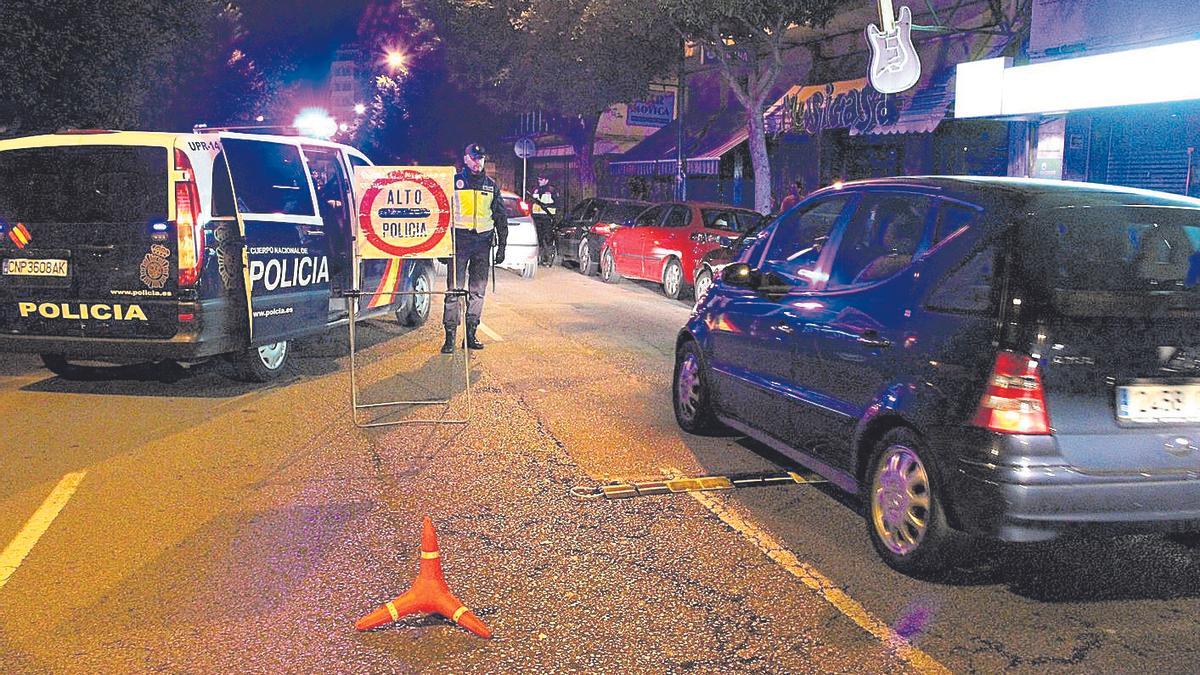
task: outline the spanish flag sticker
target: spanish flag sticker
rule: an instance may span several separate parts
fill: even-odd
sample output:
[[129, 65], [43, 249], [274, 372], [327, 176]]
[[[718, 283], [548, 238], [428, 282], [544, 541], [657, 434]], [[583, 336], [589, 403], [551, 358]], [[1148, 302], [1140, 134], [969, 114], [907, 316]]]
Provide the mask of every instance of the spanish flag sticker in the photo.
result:
[[31, 235], [23, 223], [17, 223], [8, 233], [11, 241], [16, 245], [18, 249], [22, 249], [31, 242]]

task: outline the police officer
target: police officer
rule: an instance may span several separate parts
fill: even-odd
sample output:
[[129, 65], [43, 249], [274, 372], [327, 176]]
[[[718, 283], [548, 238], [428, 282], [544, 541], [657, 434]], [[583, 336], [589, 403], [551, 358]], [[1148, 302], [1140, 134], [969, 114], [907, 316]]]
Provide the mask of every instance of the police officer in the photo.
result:
[[[467, 289], [466, 346], [473, 350], [482, 349], [484, 345], [477, 339], [477, 328], [481, 318], [489, 274], [491, 246], [495, 243], [495, 263], [503, 262], [508, 232], [507, 215], [497, 184], [485, 174], [485, 151], [479, 144], [470, 144], [464, 149], [463, 167], [455, 176], [454, 224], [455, 258], [448, 267], [447, 289]], [[447, 354], [454, 353], [461, 298], [456, 295], [447, 295], [444, 304], [443, 324], [445, 329], [445, 340], [440, 352]]]
[[559, 195], [557, 190], [550, 182], [548, 176], [540, 173], [537, 177], [538, 187], [534, 190], [533, 195], [534, 200], [540, 204], [542, 211], [552, 217], [557, 215], [560, 205]]
[[550, 182], [548, 176], [540, 172], [537, 176], [538, 185], [532, 194], [534, 204], [533, 217], [538, 237], [539, 251], [539, 263], [544, 266], [553, 266], [552, 245], [554, 241], [554, 231], [557, 219], [560, 212], [561, 203], [558, 191]]

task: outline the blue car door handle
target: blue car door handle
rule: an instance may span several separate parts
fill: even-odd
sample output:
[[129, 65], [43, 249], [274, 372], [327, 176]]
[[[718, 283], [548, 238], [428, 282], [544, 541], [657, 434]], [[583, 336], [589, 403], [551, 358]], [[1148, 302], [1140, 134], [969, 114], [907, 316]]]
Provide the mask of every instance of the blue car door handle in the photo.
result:
[[882, 349], [890, 347], [893, 343], [885, 338], [881, 337], [877, 331], [869, 329], [858, 334], [857, 342], [864, 346]]

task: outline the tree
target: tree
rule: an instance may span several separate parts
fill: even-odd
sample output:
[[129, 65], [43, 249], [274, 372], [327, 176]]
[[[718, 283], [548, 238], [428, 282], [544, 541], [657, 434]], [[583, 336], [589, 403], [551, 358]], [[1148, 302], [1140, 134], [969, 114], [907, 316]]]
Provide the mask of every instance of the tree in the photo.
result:
[[0, 133], [31, 133], [69, 127], [154, 128], [173, 122], [171, 103], [178, 101], [177, 93], [197, 86], [196, 72], [221, 63], [228, 56], [211, 47], [229, 33], [232, 7], [218, 0], [177, 1], [148, 3], [136, 0], [7, 0], [0, 4], [0, 89], [4, 93], [0, 105]]
[[768, 96], [778, 81], [783, 65], [782, 55], [787, 31], [797, 25], [823, 25], [833, 14], [837, 5], [836, 0], [656, 0], [682, 37], [708, 49], [716, 58], [722, 76], [746, 111], [751, 160], [755, 178], [755, 209], [766, 214], [772, 209], [771, 170], [767, 152], [764, 113]]
[[679, 58], [678, 38], [664, 22], [654, 0], [460, 0], [440, 0], [440, 26], [447, 49], [447, 59], [457, 80], [477, 93], [492, 110], [505, 114], [539, 111], [565, 116], [570, 122], [563, 135], [575, 150], [577, 175], [586, 194], [596, 191], [593, 152], [597, 127], [601, 116], [615, 103], [635, 101], [646, 94], [652, 80], [671, 73]]

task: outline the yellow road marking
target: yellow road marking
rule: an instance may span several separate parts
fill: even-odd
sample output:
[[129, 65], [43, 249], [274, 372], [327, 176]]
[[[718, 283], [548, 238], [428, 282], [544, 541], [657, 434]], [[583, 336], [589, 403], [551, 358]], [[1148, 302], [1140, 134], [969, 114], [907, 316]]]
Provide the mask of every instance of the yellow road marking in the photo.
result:
[[67, 474], [63, 477], [26, 523], [22, 529], [0, 554], [0, 589], [4, 586], [52, 523], [77, 489], [86, 474], [86, 470]]
[[491, 329], [484, 323], [480, 322], [477, 328], [486, 335], [492, 340], [496, 342], [501, 342], [505, 340], [497, 333]]
[[[829, 604], [881, 642], [885, 648], [920, 672], [950, 675], [951, 671], [929, 655], [917, 648], [872, 614], [813, 566], [804, 562], [763, 529], [728, 506], [721, 497], [704, 492], [688, 492], [703, 506], [757, 547], [764, 554], [821, 596]], [[683, 475], [681, 471], [673, 467], [665, 467], [662, 472], [671, 478]]]

